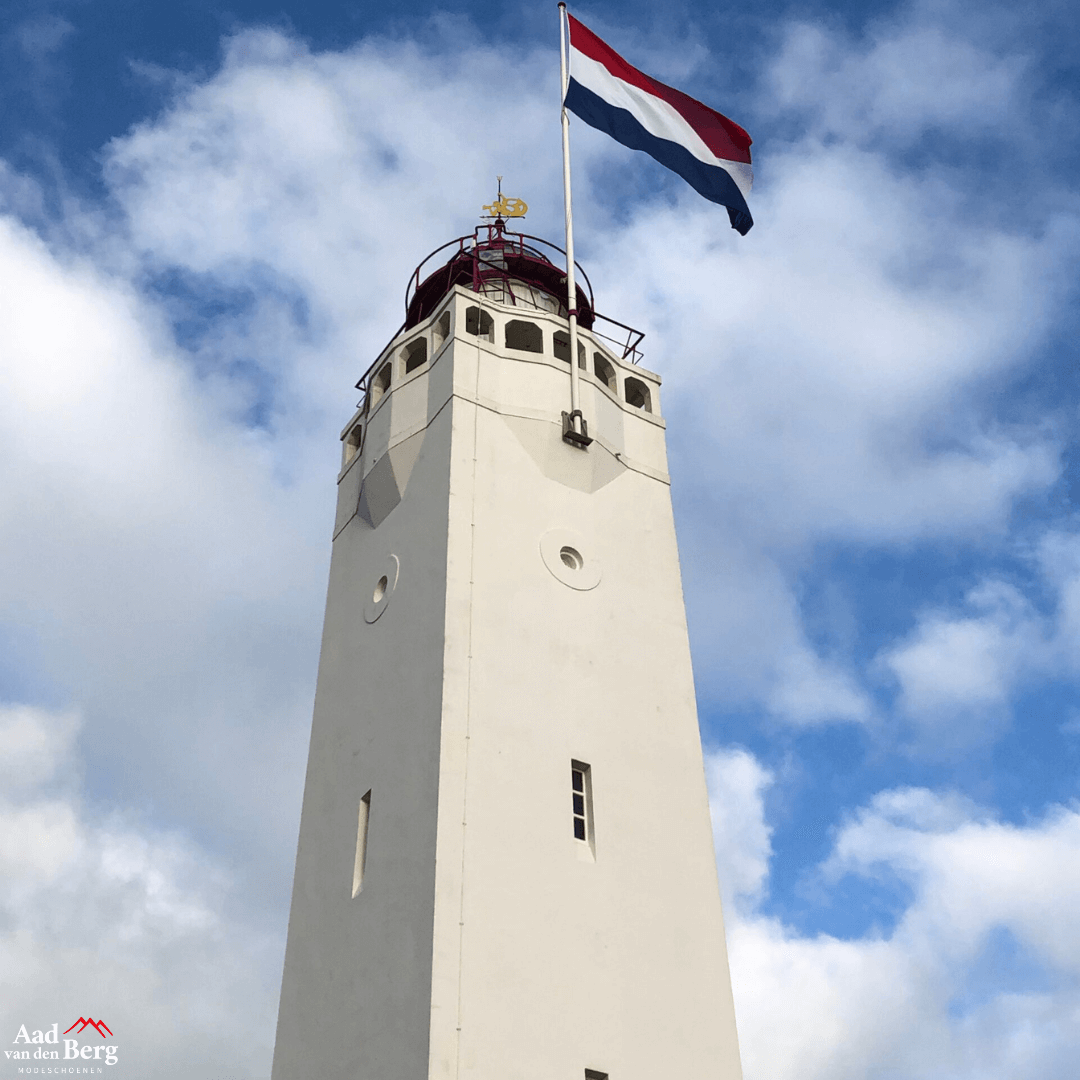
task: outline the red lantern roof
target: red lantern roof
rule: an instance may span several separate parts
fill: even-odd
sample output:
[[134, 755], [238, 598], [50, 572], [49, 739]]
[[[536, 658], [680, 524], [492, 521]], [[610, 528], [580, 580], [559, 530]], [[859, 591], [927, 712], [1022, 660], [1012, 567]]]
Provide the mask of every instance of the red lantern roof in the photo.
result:
[[[473, 234], [451, 241], [432, 252], [417, 268], [411, 276], [406, 296], [406, 317], [403, 329], [407, 329], [433, 314], [444, 296], [456, 285], [490, 296], [500, 302], [548, 310], [565, 317], [568, 313], [566, 273], [543, 250], [565, 256], [561, 248], [535, 237], [506, 231], [503, 221], [499, 219], [493, 223], [479, 226]], [[576, 265], [584, 287], [577, 285], [577, 312], [579, 325], [591, 330], [595, 317], [592, 288], [582, 268]], [[429, 264], [449, 248], [455, 249], [447, 261], [433, 271], [428, 271]]]

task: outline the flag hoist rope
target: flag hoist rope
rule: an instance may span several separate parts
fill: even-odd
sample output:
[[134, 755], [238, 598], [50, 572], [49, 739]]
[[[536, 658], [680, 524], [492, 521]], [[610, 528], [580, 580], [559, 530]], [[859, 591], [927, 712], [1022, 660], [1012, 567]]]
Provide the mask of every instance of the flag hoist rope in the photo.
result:
[[571, 403], [563, 438], [584, 448], [591, 442], [587, 435], [587, 426], [580, 410], [580, 380], [578, 362], [578, 326], [576, 270], [574, 257], [568, 113], [564, 105], [569, 79], [567, 20], [565, 3], [559, 3], [560, 39], [560, 97], [565, 217], [565, 238], [567, 265], [567, 296], [570, 362]]

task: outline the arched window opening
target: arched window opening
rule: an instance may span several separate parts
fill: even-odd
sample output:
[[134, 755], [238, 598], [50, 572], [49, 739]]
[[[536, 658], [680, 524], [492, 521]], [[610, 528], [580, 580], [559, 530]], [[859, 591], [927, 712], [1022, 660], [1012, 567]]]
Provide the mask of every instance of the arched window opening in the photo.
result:
[[636, 378], [627, 378], [625, 385], [625, 398], [628, 404], [647, 412], [651, 412], [651, 397], [649, 389], [644, 382]]
[[[556, 331], [553, 336], [553, 350], [556, 358], [568, 363], [570, 358], [570, 345], [568, 332], [563, 331]], [[586, 369], [586, 353], [584, 345], [578, 340], [578, 366], [582, 369]]]
[[597, 379], [611, 391], [617, 392], [617, 379], [614, 367], [600, 352], [594, 352], [593, 358], [594, 368], [594, 373]]
[[377, 405], [390, 388], [392, 371], [392, 364], [386, 363], [373, 378], [370, 391], [371, 401], [372, 406]]
[[433, 345], [434, 351], [438, 351], [449, 336], [450, 332], [450, 310], [445, 310], [434, 326], [433, 335]]
[[494, 343], [494, 322], [490, 314], [478, 307], [474, 306], [468, 308], [466, 312], [466, 332]]
[[521, 320], [511, 320], [506, 324], [505, 339], [506, 348], [514, 350], [536, 353], [543, 353], [543, 335], [539, 326], [533, 323]]
[[404, 365], [404, 373], [408, 374], [426, 362], [427, 358], [427, 343], [425, 338], [420, 337], [406, 344], [399, 353]]
[[344, 452], [343, 467], [351, 462], [359, 452], [362, 445], [363, 431], [363, 427], [361, 423], [357, 423], [347, 434], [344, 443]]

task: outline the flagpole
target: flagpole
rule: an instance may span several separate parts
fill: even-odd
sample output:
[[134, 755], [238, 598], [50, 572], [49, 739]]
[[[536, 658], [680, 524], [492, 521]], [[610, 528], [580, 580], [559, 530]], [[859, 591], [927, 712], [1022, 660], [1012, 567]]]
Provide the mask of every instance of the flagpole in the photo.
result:
[[566, 4], [562, 1], [558, 4], [560, 27], [560, 96], [565, 219], [565, 238], [567, 265], [567, 301], [571, 376], [570, 413], [564, 413], [564, 439], [585, 449], [592, 440], [587, 436], [587, 425], [580, 410], [580, 380], [578, 364], [578, 326], [576, 272], [573, 239], [571, 182], [568, 114], [564, 104], [568, 83]]

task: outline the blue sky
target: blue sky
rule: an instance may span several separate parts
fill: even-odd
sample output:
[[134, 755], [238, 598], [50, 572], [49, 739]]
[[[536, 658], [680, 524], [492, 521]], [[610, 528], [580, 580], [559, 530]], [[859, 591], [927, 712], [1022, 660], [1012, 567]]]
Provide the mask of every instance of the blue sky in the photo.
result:
[[[1027, 6], [957, 3], [714, 6], [593, 3], [574, 12], [635, 64], [722, 109], [754, 135], [756, 226], [746, 238], [660, 166], [573, 125], [578, 248], [604, 312], [647, 331], [645, 364], [663, 375], [673, 484], [746, 1078], [1059, 1078], [1080, 1053], [1080, 805], [1080, 557], [1076, 268], [1079, 251], [1077, 10], [1057, 2]], [[338, 431], [352, 411], [353, 384], [397, 325], [406, 277], [432, 247], [471, 229], [498, 173], [530, 204], [529, 231], [561, 239], [555, 5], [160, 4], [8, 2], [0, 29], [0, 364], [5, 367], [0, 436], [8, 477], [0, 508], [0, 928], [5, 944], [0, 1026], [106, 1011], [140, 1032], [130, 1051], [142, 1077], [268, 1075], [325, 582]]]

